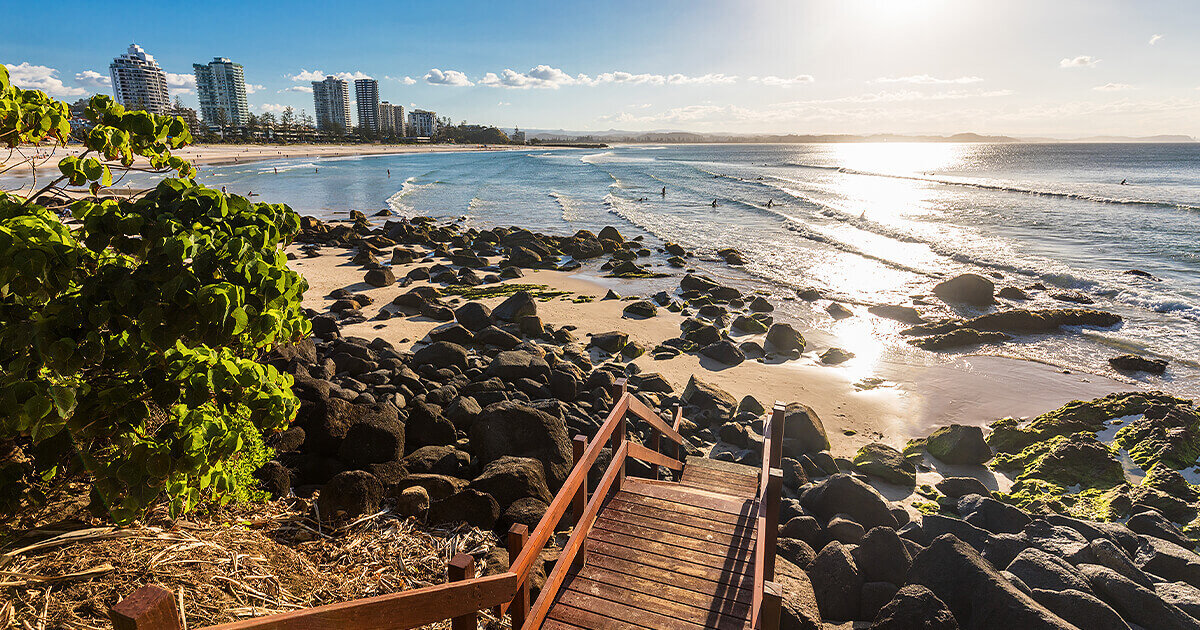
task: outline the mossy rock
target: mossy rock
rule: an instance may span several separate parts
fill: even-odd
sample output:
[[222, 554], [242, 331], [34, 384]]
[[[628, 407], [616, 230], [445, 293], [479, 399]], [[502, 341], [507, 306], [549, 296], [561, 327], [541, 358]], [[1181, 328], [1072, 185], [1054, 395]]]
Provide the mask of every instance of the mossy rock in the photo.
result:
[[533, 284], [509, 283], [484, 286], [456, 286], [444, 287], [440, 289], [442, 295], [456, 295], [468, 300], [476, 300], [497, 297], [508, 297], [519, 292], [527, 292], [535, 298], [543, 301], [572, 294], [568, 291], [550, 289], [547, 285]]
[[988, 438], [989, 444], [995, 452], [1015, 453], [1036, 442], [1054, 437], [1083, 431], [1096, 432], [1102, 430], [1106, 422], [1115, 418], [1146, 413], [1150, 408], [1161, 405], [1190, 407], [1191, 402], [1160, 392], [1126, 392], [1112, 394], [1090, 401], [1073, 401], [1059, 408], [1036, 417], [1023, 427], [1016, 419], [1006, 418], [992, 424], [993, 432]]
[[1124, 471], [1112, 452], [1105, 445], [1098, 441], [1095, 434], [1082, 432], [1066, 436], [1056, 436], [1046, 441], [1028, 447], [1015, 455], [999, 454], [993, 466], [1001, 470], [1021, 470], [1015, 481], [1038, 480], [1058, 485], [1064, 488], [1077, 485], [1081, 488], [1096, 488], [1105, 490], [1125, 483]]
[[852, 461], [854, 467], [856, 471], [892, 484], [911, 487], [916, 485], [916, 469], [914, 465], [907, 461], [899, 451], [887, 445], [878, 443], [871, 443], [859, 449]]
[[941, 511], [941, 507], [938, 503], [931, 501], [919, 501], [912, 501], [912, 506], [923, 514], [936, 514]]
[[1116, 433], [1115, 443], [1128, 450], [1132, 460], [1146, 471], [1157, 465], [1164, 465], [1173, 469], [1192, 467], [1200, 456], [1200, 413], [1189, 406], [1175, 406], [1164, 409], [1160, 407], [1148, 411], [1146, 416], [1133, 421]]
[[658, 312], [657, 307], [651, 302], [647, 300], [639, 300], [629, 303], [623, 310], [624, 316], [642, 319], [656, 316]]
[[943, 462], [950, 464], [961, 464], [965, 465], [982, 464], [992, 458], [992, 452], [985, 440], [981, 427], [954, 424], [940, 428], [925, 439], [925, 446], [928, 453]]

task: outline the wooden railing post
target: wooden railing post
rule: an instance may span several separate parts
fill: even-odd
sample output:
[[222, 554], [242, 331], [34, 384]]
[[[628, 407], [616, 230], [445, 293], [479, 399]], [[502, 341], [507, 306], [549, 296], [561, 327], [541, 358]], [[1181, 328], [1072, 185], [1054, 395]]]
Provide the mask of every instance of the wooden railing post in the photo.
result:
[[[530, 607], [530, 576], [526, 575], [523, 580], [518, 576], [519, 581], [516, 593], [509, 609], [511, 615], [513, 628], [520, 628], [524, 623]], [[510, 527], [507, 539], [507, 546], [510, 560], [510, 564], [519, 556], [528, 539], [529, 532], [527, 526], [523, 524], [515, 524]]]
[[[588, 498], [588, 481], [586, 475], [582, 483], [572, 499], [572, 522], [577, 524], [585, 511]], [[572, 443], [573, 453], [573, 468], [578, 466], [587, 448], [587, 438], [583, 435], [576, 435], [573, 439]]]
[[763, 598], [759, 614], [758, 629], [763, 630], [776, 630], [780, 629], [782, 588], [779, 584], [773, 581], [764, 582]]
[[115, 630], [184, 630], [174, 594], [158, 586], [147, 585], [141, 587], [109, 609], [109, 616]]
[[[661, 435], [657, 430], [652, 428], [649, 448], [657, 453], [661, 452]], [[656, 480], [661, 479], [661, 468], [657, 465], [653, 465], [654, 473], [654, 477]]]
[[[621, 415], [616, 424], [610, 444], [610, 450], [615, 458], [626, 437], [627, 418], [628, 413]], [[615, 405], [619, 404], [620, 400], [627, 394], [627, 383], [626, 379], [618, 379], [614, 381], [612, 389], [612, 395]], [[620, 470], [614, 484], [614, 493], [621, 490], [625, 476], [625, 461], [620, 461]]]
[[[460, 553], [453, 557], [447, 568], [447, 582], [456, 582], [475, 577], [474, 559], [470, 554]], [[456, 617], [451, 620], [451, 630], [478, 630], [478, 615], [477, 611]]]
[[783, 471], [778, 468], [770, 468], [765, 495], [761, 500], [765, 502], [766, 510], [765, 537], [766, 541], [764, 563], [764, 579], [769, 582], [774, 579], [774, 574], [779, 518], [781, 502], [781, 493], [783, 478]]
[[773, 408], [770, 416], [768, 434], [770, 437], [770, 450], [768, 464], [768, 468], [779, 468], [781, 464], [783, 443], [785, 427], [784, 421], [785, 413], [785, 405], [780, 402], [776, 402]]

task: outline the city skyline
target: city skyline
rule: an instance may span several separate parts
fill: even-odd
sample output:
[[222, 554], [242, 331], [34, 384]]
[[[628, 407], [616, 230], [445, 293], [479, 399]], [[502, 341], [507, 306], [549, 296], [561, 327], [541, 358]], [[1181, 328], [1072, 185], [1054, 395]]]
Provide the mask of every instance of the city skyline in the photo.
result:
[[[79, 25], [64, 19], [63, 35], [79, 45], [53, 46], [27, 41], [0, 41], [0, 56], [18, 84], [68, 99], [112, 89], [100, 64], [134, 40], [159, 59], [172, 95], [197, 108], [195, 78], [185, 70], [198, 60], [220, 56], [238, 60], [246, 69], [246, 92], [253, 114], [312, 108], [311, 82], [332, 75], [348, 80], [376, 78], [379, 101], [454, 113], [454, 117], [503, 127], [650, 130], [747, 133], [951, 133], [964, 131], [1006, 135], [1200, 134], [1200, 42], [1187, 35], [1200, 27], [1200, 8], [1177, 0], [1144, 5], [1132, 15], [1116, 1], [1044, 3], [1022, 0], [996, 5], [979, 2], [849, 0], [840, 3], [784, 2], [615, 3], [566, 9], [532, 2], [503, 7], [463, 1], [457, 9], [429, 14], [420, 28], [412, 28], [378, 10], [368, 22], [335, 13], [322, 17], [322, 37], [295, 37], [305, 26], [301, 17], [257, 7], [227, 6], [192, 16], [196, 27], [171, 33], [166, 9], [149, 5], [130, 16], [99, 16], [100, 35], [76, 36]], [[45, 18], [16, 9], [16, 24]], [[297, 14], [312, 15], [319, 5], [300, 2]], [[76, 1], [49, 10], [69, 15]], [[227, 25], [208, 14], [239, 16]]]

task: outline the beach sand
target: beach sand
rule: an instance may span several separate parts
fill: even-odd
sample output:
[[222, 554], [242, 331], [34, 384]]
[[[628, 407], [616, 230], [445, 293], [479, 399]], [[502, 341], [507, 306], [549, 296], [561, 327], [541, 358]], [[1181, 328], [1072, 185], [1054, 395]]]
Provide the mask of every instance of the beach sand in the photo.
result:
[[[879, 441], [901, 448], [909, 438], [926, 436], [934, 427], [952, 423], [983, 425], [1006, 416], [1024, 417], [1040, 414], [1075, 399], [1089, 399], [1132, 388], [1127, 384], [1091, 374], [1063, 374], [1059, 368], [1030, 361], [991, 356], [951, 355], [944, 364], [931, 366], [890, 363], [836, 367], [822, 365], [816, 356], [824, 347], [809, 348], [799, 360], [776, 363], [761, 363], [750, 360], [732, 368], [695, 355], [684, 354], [669, 360], [654, 360], [648, 353], [633, 361], [646, 373], [660, 373], [680, 394], [691, 376], [718, 386], [738, 398], [750, 394], [769, 407], [774, 402], [801, 402], [815, 409], [825, 425], [835, 455], [851, 456], [863, 444]], [[587, 334], [620, 330], [648, 348], [680, 334], [681, 315], [661, 309], [656, 317], [635, 320], [623, 316], [624, 300], [601, 300], [610, 287], [626, 298], [627, 281], [603, 278], [597, 260], [574, 272], [527, 271], [523, 278], [505, 281], [543, 285], [554, 290], [570, 291], [571, 295], [539, 302], [539, 317], [556, 327], [571, 324], [580, 343], [587, 344]], [[363, 282], [364, 270], [349, 262], [353, 251], [326, 247], [317, 258], [306, 258], [295, 245], [287, 250], [298, 256], [288, 264], [305, 276], [310, 285], [303, 306], [325, 313], [333, 301], [325, 296], [338, 287], [369, 295], [376, 301], [362, 311], [370, 319], [390, 304], [394, 297], [426, 282], [376, 288]], [[384, 339], [402, 350], [410, 350], [442, 322], [400, 315], [383, 321], [374, 320], [342, 326], [342, 335]], [[392, 267], [398, 279], [420, 263]], [[862, 380], [871, 377], [884, 380], [877, 386], [864, 385]], [[498, 297], [479, 300], [491, 307], [504, 300]], [[446, 297], [452, 308], [462, 303], [460, 297]], [[576, 296], [591, 296], [595, 301], [574, 302]], [[791, 322], [807, 336], [816, 332]], [[759, 336], [735, 337], [739, 341], [763, 338]]]

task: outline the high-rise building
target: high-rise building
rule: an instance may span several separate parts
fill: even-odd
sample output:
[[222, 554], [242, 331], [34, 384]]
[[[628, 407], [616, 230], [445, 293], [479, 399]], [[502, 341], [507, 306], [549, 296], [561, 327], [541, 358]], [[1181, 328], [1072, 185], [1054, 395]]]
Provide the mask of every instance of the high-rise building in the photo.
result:
[[345, 132], [351, 128], [348, 82], [328, 75], [323, 81], [312, 81], [315, 115], [318, 129], [324, 131], [338, 131]]
[[393, 105], [385, 101], [379, 104], [379, 132], [392, 133], [399, 136], [405, 136], [406, 123], [404, 106], [398, 105]]
[[164, 114], [170, 106], [166, 75], [151, 56], [136, 44], [130, 44], [126, 54], [117, 57], [110, 65], [110, 72], [114, 96], [119, 103], [129, 109], [138, 109], [157, 114]]
[[193, 64], [202, 118], [208, 126], [224, 126], [228, 125], [241, 126], [248, 124], [250, 112], [247, 100], [243, 68], [241, 64], [233, 63], [229, 59], [217, 57], [207, 64]]
[[417, 109], [414, 109], [408, 115], [408, 136], [421, 137], [430, 137], [436, 134], [438, 122], [435, 112]]
[[355, 79], [355, 89], [357, 105], [358, 123], [359, 128], [367, 131], [376, 132], [380, 131], [379, 118], [379, 107], [378, 82], [374, 79]]

